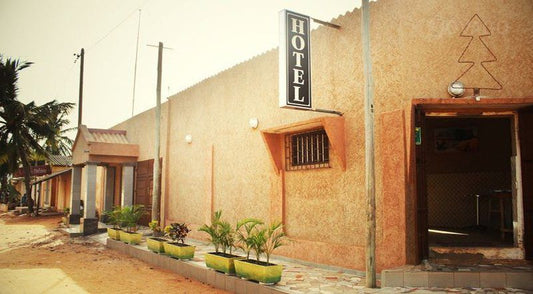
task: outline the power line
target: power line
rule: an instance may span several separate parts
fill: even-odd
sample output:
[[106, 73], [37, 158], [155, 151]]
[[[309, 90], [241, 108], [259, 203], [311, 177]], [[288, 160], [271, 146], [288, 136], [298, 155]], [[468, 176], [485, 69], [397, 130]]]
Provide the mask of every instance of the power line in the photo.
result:
[[143, 4], [138, 7], [134, 9], [121, 21], [116, 25], [102, 37], [99, 39], [88, 48], [88, 49], [92, 49], [105, 39], [114, 31], [130, 18], [133, 14], [145, 6], [149, 1], [150, 0], [145, 0]]
[[115, 26], [106, 34], [87, 49], [92, 49], [105, 39], [115, 30], [127, 20], [138, 10], [136, 9], [135, 9], [125, 18], [119, 23]]

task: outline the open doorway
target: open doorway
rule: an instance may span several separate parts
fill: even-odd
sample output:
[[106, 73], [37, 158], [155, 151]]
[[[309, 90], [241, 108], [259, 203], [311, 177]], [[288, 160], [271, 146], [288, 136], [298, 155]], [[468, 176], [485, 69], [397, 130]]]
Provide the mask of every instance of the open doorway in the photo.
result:
[[513, 217], [516, 213], [512, 188], [512, 165], [511, 160], [513, 151], [512, 128], [513, 117], [473, 116], [428, 116], [425, 120], [426, 144], [424, 144], [426, 189], [427, 195], [428, 247], [514, 247]]
[[416, 255], [419, 261], [430, 259], [432, 253], [463, 253], [480, 255], [488, 259], [533, 259], [533, 127], [533, 98], [514, 99], [488, 98], [480, 101], [454, 99], [443, 103], [441, 99], [421, 99], [413, 100], [414, 107], [414, 161], [416, 172]]

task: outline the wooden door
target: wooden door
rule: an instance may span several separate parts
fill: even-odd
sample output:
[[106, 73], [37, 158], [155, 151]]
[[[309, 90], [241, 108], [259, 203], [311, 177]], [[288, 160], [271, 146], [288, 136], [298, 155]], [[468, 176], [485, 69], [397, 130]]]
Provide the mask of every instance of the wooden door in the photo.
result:
[[428, 237], [428, 216], [427, 193], [425, 167], [425, 151], [428, 140], [427, 131], [425, 128], [425, 115], [422, 111], [417, 109], [415, 112], [415, 127], [419, 127], [421, 132], [421, 143], [415, 146], [416, 174], [416, 193], [417, 197], [416, 210], [416, 224], [417, 252], [418, 262], [425, 259], [428, 259], [429, 254]]
[[140, 204], [144, 206], [146, 213], [141, 219], [140, 224], [146, 226], [151, 220], [152, 199], [153, 179], [153, 165], [154, 159], [149, 160], [141, 161], [137, 163], [136, 172], [136, 177], [134, 197], [134, 204]]
[[519, 121], [519, 134], [521, 157], [522, 180], [522, 184], [524, 212], [524, 238], [525, 258], [531, 260], [533, 259], [533, 107], [528, 108], [520, 111], [518, 119]]

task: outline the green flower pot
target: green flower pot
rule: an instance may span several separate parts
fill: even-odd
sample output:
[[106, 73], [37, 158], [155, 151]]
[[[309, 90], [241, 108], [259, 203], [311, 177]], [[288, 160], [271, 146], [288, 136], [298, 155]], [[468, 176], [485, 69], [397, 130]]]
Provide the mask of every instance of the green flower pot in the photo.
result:
[[243, 257], [237, 256], [221, 253], [212, 252], [205, 254], [205, 258], [206, 266], [213, 269], [217, 271], [223, 272], [227, 274], [235, 274], [235, 268], [234, 261], [239, 260], [246, 259]]
[[163, 253], [165, 252], [164, 247], [164, 245], [166, 241], [165, 239], [155, 237], [151, 237], [146, 239], [148, 249], [156, 253]]
[[115, 240], [120, 240], [120, 233], [118, 232], [122, 231], [120, 229], [108, 228], [107, 229], [108, 237]]
[[256, 261], [250, 260], [235, 260], [234, 263], [237, 276], [246, 279], [256, 281], [261, 283], [270, 284], [275, 284], [281, 280], [282, 270], [283, 269], [282, 265], [278, 265], [272, 264], [267, 265], [252, 263]]
[[120, 233], [120, 240], [130, 244], [138, 244], [141, 242], [142, 238], [142, 234], [140, 233], [132, 233], [121, 230]]
[[180, 259], [192, 259], [194, 256], [195, 250], [195, 246], [179, 243], [173, 243], [165, 242], [164, 245], [164, 249], [165, 253], [172, 257]]

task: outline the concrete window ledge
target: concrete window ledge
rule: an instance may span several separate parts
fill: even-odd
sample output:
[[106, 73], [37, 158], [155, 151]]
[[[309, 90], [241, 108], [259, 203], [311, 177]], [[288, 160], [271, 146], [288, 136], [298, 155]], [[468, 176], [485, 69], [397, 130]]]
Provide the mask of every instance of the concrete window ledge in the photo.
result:
[[254, 293], [269, 294], [287, 293], [274, 287], [260, 284], [250, 281], [243, 280], [237, 277], [223, 274], [207, 268], [205, 265], [201, 266], [193, 262], [178, 260], [165, 255], [154, 253], [150, 251], [144, 245], [130, 245], [120, 241], [113, 240], [108, 238], [106, 242], [106, 246], [111, 249], [116, 250], [123, 253], [153, 265], [176, 273], [182, 276], [193, 279], [212, 286], [216, 288], [240, 294]]
[[417, 271], [406, 268], [384, 270], [381, 275], [381, 287], [427, 287], [450, 288], [463, 288], [467, 287], [482, 288], [512, 288], [528, 290], [533, 290], [533, 272], [518, 272], [494, 271], [490, 272], [476, 271], [463, 271], [443, 272]]

